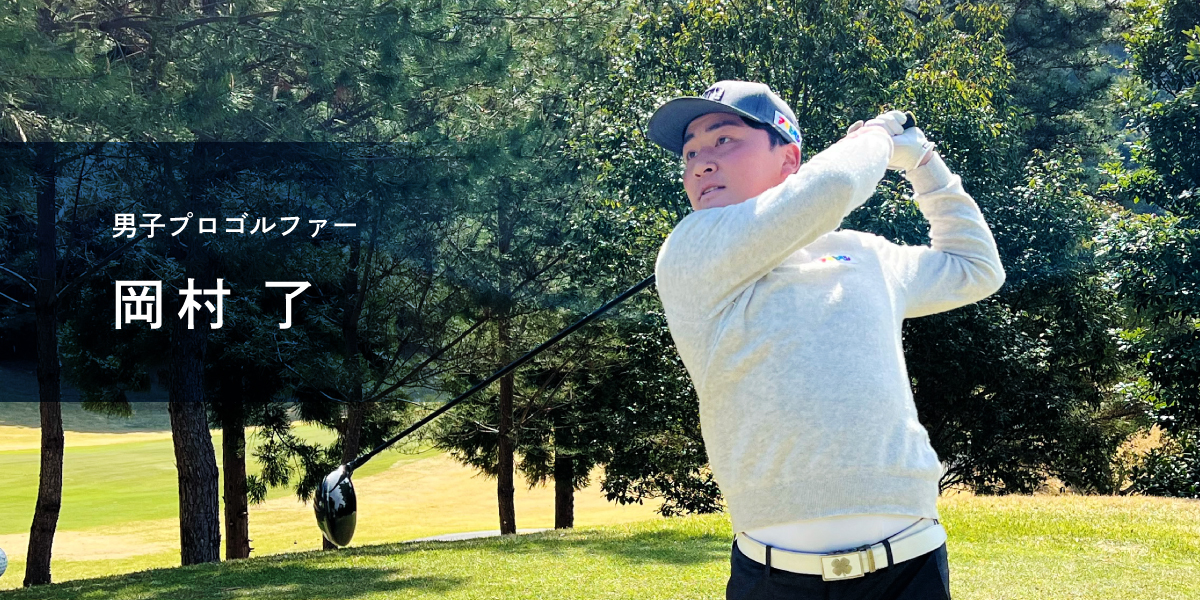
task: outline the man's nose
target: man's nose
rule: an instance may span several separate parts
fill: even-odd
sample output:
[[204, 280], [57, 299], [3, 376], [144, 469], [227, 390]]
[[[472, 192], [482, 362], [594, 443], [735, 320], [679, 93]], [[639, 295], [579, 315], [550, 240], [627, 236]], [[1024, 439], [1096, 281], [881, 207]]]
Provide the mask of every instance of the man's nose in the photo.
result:
[[710, 160], [704, 160], [702, 159], [695, 168], [693, 172], [694, 176], [700, 176], [704, 174], [713, 172], [717, 170], [717, 166], [715, 162]]

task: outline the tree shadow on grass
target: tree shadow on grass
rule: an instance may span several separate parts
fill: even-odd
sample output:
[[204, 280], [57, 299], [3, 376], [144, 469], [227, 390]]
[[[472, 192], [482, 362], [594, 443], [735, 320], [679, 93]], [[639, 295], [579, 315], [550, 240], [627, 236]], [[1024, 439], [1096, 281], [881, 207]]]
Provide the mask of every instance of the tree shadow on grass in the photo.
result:
[[472, 548], [509, 554], [524, 554], [544, 556], [562, 556], [570, 554], [603, 555], [619, 558], [630, 564], [662, 563], [683, 566], [718, 561], [728, 561], [733, 538], [714, 534], [695, 535], [669, 531], [643, 532], [632, 534], [584, 530], [578, 532], [566, 533], [551, 531], [537, 533], [446, 542], [424, 542], [354, 548], [353, 553], [365, 555], [400, 555], [415, 551], [431, 552], [444, 551], [457, 552]]
[[12, 591], [6, 600], [32, 600], [134, 598], [141, 600], [218, 600], [247, 598], [257, 600], [348, 600], [374, 594], [390, 595], [408, 590], [424, 592], [431, 595], [441, 595], [469, 582], [460, 578], [416, 575], [408, 567], [383, 568], [375, 566], [336, 566], [328, 563], [343, 563], [345, 558], [340, 552], [323, 555], [290, 555], [273, 560], [267, 558], [181, 568], [159, 569], [118, 576], [70, 581], [60, 584]]
[[[257, 600], [351, 600], [368, 596], [441, 596], [471, 584], [470, 577], [423, 575], [405, 559], [408, 554], [448, 553], [457, 561], [464, 552], [497, 553], [520, 559], [540, 557], [560, 558], [564, 564], [578, 563], [580, 556], [612, 557], [631, 565], [661, 564], [681, 567], [728, 561], [732, 540], [721, 534], [668, 531], [623, 532], [587, 529], [568, 533], [558, 531], [448, 542], [423, 542], [352, 547], [333, 552], [311, 552], [270, 556], [241, 561], [145, 571], [126, 575], [69, 581], [61, 584], [7, 592], [4, 600], [133, 600], [230, 600], [247, 598]], [[437, 564], [444, 562], [427, 556], [417, 562]]]

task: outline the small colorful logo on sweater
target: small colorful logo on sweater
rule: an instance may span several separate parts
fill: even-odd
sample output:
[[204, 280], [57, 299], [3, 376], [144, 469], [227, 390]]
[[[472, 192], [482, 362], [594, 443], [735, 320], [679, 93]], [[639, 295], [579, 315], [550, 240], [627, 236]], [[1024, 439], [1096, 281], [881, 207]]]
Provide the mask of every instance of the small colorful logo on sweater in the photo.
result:
[[820, 258], [819, 261], [824, 263], [825, 262], [852, 262], [851, 257], [844, 255], [829, 255]]

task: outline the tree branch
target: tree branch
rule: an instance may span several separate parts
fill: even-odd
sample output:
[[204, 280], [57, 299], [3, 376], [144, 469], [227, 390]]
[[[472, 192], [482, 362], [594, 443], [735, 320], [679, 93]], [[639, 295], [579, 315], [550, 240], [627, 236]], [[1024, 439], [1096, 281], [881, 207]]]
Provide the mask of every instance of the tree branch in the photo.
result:
[[12, 270], [0, 264], [0, 269], [9, 273], [20, 280], [25, 283], [36, 293], [37, 290], [36, 286], [31, 283], [25, 278], [19, 274]]
[[478, 321], [448, 344], [431, 355], [424, 361], [412, 369], [406, 375], [383, 391], [374, 396], [375, 399], [384, 397], [401, 388], [426, 366], [438, 358], [446, 351], [456, 345], [464, 338], [491, 318], [489, 315]]
[[275, 11], [266, 11], [238, 17], [226, 16], [215, 16], [205, 17], [182, 23], [174, 27], [174, 31], [177, 32], [191, 28], [217, 22], [231, 22], [238, 25], [242, 25], [251, 21], [267, 17], [276, 16], [283, 12], [275, 9]]
[[15, 303], [20, 305], [26, 308], [30, 308], [30, 305], [26, 304], [15, 299], [0, 291], [0, 296], [8, 299]]
[[58, 292], [53, 299], [52, 303], [55, 307], [63, 297], [96, 271], [137, 243], [146, 238], [140, 237], [135, 237], [121, 247], [114, 251], [104, 258], [94, 263], [86, 270]]
[[332, 397], [310, 381], [302, 374], [294, 368], [282, 358], [282, 355], [279, 349], [279, 341], [276, 333], [272, 335], [276, 345], [277, 357], [281, 365], [288, 369], [300, 378], [306, 385], [315, 390], [323, 396], [332, 401], [345, 404], [345, 400]]

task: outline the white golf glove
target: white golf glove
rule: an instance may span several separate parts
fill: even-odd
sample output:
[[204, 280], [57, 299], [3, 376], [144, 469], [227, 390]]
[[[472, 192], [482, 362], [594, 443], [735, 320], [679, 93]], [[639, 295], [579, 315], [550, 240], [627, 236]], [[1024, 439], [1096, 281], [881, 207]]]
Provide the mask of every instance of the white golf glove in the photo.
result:
[[879, 126], [891, 133], [894, 146], [893, 152], [887, 168], [899, 170], [903, 172], [916, 168], [937, 145], [927, 140], [921, 130], [915, 126], [904, 130], [903, 123], [908, 119], [904, 112], [893, 110], [884, 113], [866, 122], [860, 120], [850, 126], [847, 130], [847, 134], [865, 126]]

